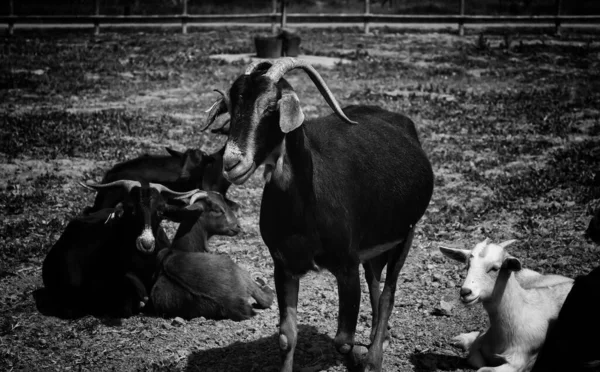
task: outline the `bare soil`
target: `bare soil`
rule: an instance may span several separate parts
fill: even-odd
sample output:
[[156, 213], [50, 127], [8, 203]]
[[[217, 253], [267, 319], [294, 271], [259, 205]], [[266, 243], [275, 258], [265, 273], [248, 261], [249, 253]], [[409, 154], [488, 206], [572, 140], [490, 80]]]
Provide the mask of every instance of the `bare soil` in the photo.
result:
[[[391, 320], [392, 341], [384, 357], [385, 371], [470, 371], [462, 353], [448, 343], [456, 334], [485, 328], [486, 318], [480, 306], [465, 308], [456, 299], [465, 268], [443, 259], [437, 248], [442, 243], [470, 247], [487, 237], [495, 241], [519, 239], [510, 249], [530, 269], [573, 277], [590, 271], [600, 260], [600, 249], [584, 239], [590, 209], [599, 205], [600, 136], [600, 38], [595, 33], [570, 31], [559, 38], [536, 31], [518, 34], [470, 34], [462, 38], [448, 33], [386, 32], [366, 36], [346, 30], [300, 30], [304, 53], [353, 59], [353, 63], [320, 71], [341, 104], [372, 104], [407, 113], [416, 123], [436, 176], [433, 199], [420, 225], [399, 282], [394, 313]], [[114, 163], [146, 152], [164, 153], [163, 147], [218, 149], [226, 138], [201, 131], [206, 113], [216, 96], [212, 88], [226, 89], [244, 67], [208, 59], [211, 54], [253, 52], [249, 30], [228, 28], [181, 35], [164, 31], [105, 33], [95, 38], [78, 31], [22, 31], [14, 38], [1, 38], [0, 73], [0, 370], [49, 371], [275, 371], [278, 367], [277, 331], [278, 313], [276, 304], [247, 321], [175, 320], [142, 315], [124, 319], [86, 317], [72, 321], [43, 316], [36, 309], [32, 292], [42, 286], [41, 262], [70, 219], [92, 202], [93, 196], [75, 181], [99, 178]], [[333, 276], [327, 272], [311, 273], [301, 280], [299, 315], [299, 340], [295, 364], [298, 371], [346, 371], [331, 342], [336, 332], [337, 298]], [[231, 188], [231, 198], [240, 202], [243, 233], [234, 238], [214, 237], [210, 250], [228, 255], [250, 272], [258, 272], [273, 286], [272, 261], [258, 231], [258, 213], [263, 184], [260, 169], [245, 185]], [[308, 118], [331, 112], [306, 75], [293, 72], [287, 80], [296, 88]], [[371, 322], [365, 282], [356, 341], [366, 343]], [[177, 224], [166, 223], [169, 234], [173, 234]]]

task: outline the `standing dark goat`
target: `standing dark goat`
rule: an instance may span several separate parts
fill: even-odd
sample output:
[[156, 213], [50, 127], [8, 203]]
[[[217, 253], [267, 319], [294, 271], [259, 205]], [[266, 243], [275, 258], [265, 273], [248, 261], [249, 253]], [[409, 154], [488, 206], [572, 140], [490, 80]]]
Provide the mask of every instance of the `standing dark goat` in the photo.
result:
[[[208, 126], [219, 115], [229, 112], [231, 118], [229, 135], [224, 156], [224, 175], [235, 184], [241, 184], [248, 180], [259, 165], [265, 164], [265, 184], [260, 213], [260, 231], [274, 261], [274, 275], [280, 314], [279, 343], [282, 359], [281, 371], [290, 372], [293, 367], [293, 356], [297, 340], [297, 305], [300, 276], [311, 270], [326, 268], [337, 278], [339, 297], [338, 329], [334, 342], [338, 351], [349, 356], [351, 363], [357, 363], [362, 370], [381, 371], [383, 352], [389, 340], [388, 321], [393, 309], [397, 279], [412, 242], [415, 226], [428, 206], [433, 188], [433, 175], [430, 163], [421, 147], [414, 123], [406, 116], [371, 106], [350, 106], [342, 110], [319, 74], [312, 66], [292, 58], [282, 58], [272, 64], [268, 62], [252, 64], [232, 85], [228, 95], [214, 105], [208, 116]], [[283, 77], [285, 73], [296, 68], [304, 70], [315, 84], [335, 114], [305, 122], [297, 95]], [[369, 287], [373, 318], [368, 355], [360, 355], [363, 348], [353, 348], [360, 300], [359, 266], [362, 262]], [[380, 291], [381, 271], [387, 263], [387, 272], [384, 288]], [[350, 121], [344, 112], [357, 121]]]
[[70, 222], [61, 236], [51, 249], [43, 262], [42, 275], [45, 288], [45, 297], [54, 303], [57, 315], [69, 317], [82, 315], [88, 313], [127, 317], [140, 310], [147, 300], [155, 267], [156, 252], [160, 249], [168, 246], [169, 242], [161, 239], [157, 234], [161, 218], [181, 208], [165, 204], [168, 199], [188, 198], [199, 191], [175, 192], [159, 184], [142, 184], [136, 181], [122, 180], [106, 184], [98, 184], [88, 183], [85, 187], [96, 190], [105, 190], [111, 188], [120, 188], [125, 192], [126, 198], [114, 208], [104, 209], [90, 214], [77, 217]]

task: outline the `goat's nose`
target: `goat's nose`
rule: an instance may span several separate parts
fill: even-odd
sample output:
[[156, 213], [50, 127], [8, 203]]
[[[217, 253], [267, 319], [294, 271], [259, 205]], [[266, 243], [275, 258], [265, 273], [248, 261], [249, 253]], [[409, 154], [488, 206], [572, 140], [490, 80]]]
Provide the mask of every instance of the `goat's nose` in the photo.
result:
[[473, 292], [468, 288], [464, 287], [461, 287], [460, 294], [461, 297], [464, 297], [469, 295]]
[[223, 168], [225, 172], [227, 172], [231, 170], [237, 166], [241, 161], [241, 159], [236, 157], [232, 157], [227, 157], [223, 159]]

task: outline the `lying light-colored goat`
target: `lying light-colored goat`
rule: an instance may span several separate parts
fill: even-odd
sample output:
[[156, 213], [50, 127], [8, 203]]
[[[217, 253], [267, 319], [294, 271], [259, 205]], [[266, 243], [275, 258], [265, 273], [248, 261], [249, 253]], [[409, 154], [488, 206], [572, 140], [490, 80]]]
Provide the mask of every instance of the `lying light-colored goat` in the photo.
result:
[[490, 326], [484, 333], [474, 332], [462, 334], [453, 339], [454, 344], [468, 351], [468, 362], [480, 372], [493, 371], [498, 372], [529, 371], [532, 367], [539, 351], [543, 344], [550, 322], [557, 318], [562, 305], [573, 284], [573, 279], [557, 275], [544, 275], [522, 268], [519, 260], [509, 254], [505, 249], [513, 240], [497, 244], [490, 243], [488, 238], [470, 250], [440, 247], [441, 253], [455, 260], [467, 263], [468, 273], [460, 291], [461, 301], [468, 306], [481, 302], [489, 317]]

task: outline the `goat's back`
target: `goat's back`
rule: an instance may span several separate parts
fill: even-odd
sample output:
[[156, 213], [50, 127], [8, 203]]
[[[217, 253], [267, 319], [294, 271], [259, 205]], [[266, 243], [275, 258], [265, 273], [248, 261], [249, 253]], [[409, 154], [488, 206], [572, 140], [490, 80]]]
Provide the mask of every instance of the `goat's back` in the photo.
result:
[[433, 175], [431, 166], [420, 144], [414, 123], [406, 116], [371, 106], [350, 106], [343, 109], [347, 116], [356, 121], [358, 125], [349, 125], [333, 115], [306, 122], [305, 129], [313, 165], [313, 183], [317, 209], [317, 219], [321, 218], [321, 226], [343, 223], [361, 238], [360, 247], [367, 247], [403, 238], [410, 227], [420, 219], [430, 200], [433, 188]]

